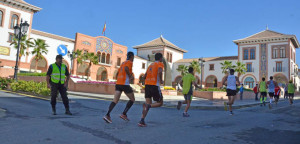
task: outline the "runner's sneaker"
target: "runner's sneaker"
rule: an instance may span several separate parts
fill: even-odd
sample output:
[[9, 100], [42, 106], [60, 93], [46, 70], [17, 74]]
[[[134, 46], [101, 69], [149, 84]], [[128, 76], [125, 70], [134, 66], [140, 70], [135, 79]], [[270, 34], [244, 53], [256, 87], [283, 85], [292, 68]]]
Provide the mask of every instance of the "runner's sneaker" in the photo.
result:
[[103, 120], [108, 123], [112, 123], [112, 121], [110, 117], [106, 115], [106, 116], [103, 117]]
[[227, 102], [224, 102], [224, 110], [227, 111], [228, 109], [228, 107]]
[[147, 126], [144, 121], [140, 121], [138, 124], [139, 127], [146, 127]]
[[269, 103], [268, 107], [270, 108], [268, 109], [272, 109], [272, 107], [270, 103]]
[[265, 102], [263, 102], [263, 105], [266, 106]]
[[230, 115], [234, 115], [232, 111], [231, 110]]
[[126, 121], [129, 121], [128, 117], [127, 116], [127, 115], [122, 114], [121, 113], [120, 118]]
[[191, 116], [187, 113], [183, 113], [183, 117], [189, 117]]
[[182, 105], [182, 102], [180, 101], [178, 101], [177, 110], [181, 110], [180, 109]]

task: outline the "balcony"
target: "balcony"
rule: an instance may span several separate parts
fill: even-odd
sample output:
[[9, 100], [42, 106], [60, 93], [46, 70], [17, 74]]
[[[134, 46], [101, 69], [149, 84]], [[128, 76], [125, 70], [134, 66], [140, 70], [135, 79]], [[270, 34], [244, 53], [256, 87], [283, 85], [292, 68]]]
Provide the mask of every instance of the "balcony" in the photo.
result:
[[273, 72], [285, 72], [285, 67], [276, 67], [278, 68], [274, 67], [273, 68]]
[[108, 64], [107, 62], [103, 63], [99, 61], [98, 63], [99, 65], [112, 66], [112, 62], [111, 60]]
[[252, 69], [248, 69], [244, 72], [249, 73], [253, 73], [254, 72], [254, 68], [250, 68]]

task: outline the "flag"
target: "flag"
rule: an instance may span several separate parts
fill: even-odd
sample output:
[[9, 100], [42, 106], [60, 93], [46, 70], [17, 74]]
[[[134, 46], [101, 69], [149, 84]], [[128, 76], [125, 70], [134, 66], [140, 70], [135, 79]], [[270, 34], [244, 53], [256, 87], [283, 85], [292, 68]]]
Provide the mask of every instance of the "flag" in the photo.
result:
[[106, 24], [106, 21], [105, 24], [103, 28], [102, 35], [104, 34], [105, 37]]

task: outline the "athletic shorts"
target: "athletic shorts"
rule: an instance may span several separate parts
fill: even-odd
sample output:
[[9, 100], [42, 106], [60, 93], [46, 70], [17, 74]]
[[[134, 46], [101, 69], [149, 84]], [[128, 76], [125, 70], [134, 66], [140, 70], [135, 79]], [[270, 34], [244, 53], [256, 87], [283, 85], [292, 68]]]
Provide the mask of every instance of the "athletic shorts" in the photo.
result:
[[237, 92], [236, 90], [226, 89], [227, 94], [225, 95], [228, 96], [235, 96]]
[[269, 96], [272, 97], [274, 96], [274, 92], [269, 92]]
[[192, 94], [184, 94], [184, 99], [187, 100], [192, 100]]
[[279, 99], [279, 95], [274, 95], [275, 100], [276, 99]]
[[265, 92], [261, 92], [261, 96], [267, 96], [267, 93]]
[[288, 93], [288, 96], [294, 98], [294, 93]]
[[145, 98], [153, 98], [153, 100], [159, 102], [163, 100], [163, 96], [162, 94], [159, 86], [151, 85], [146, 85], [145, 88]]
[[116, 91], [124, 92], [123, 91], [127, 94], [129, 93], [133, 93], [133, 91], [131, 87], [129, 86], [131, 85], [116, 85], [115, 88]]

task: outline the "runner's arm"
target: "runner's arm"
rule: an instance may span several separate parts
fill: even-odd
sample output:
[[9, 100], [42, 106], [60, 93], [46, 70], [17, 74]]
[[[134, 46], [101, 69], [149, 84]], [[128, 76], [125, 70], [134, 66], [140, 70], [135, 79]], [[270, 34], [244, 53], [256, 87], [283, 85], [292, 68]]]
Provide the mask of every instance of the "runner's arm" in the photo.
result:
[[162, 75], [163, 69], [161, 68], [157, 69], [159, 70], [159, 75], [160, 83], [163, 84]]
[[179, 83], [182, 88], [183, 86], [183, 80], [179, 80], [181, 81]]
[[130, 74], [129, 69], [126, 65], [125, 70], [126, 74], [128, 75], [131, 80], [132, 78], [132, 74]]
[[193, 84], [196, 88], [200, 88], [200, 86], [198, 86], [198, 84], [194, 81], [193, 80]]

